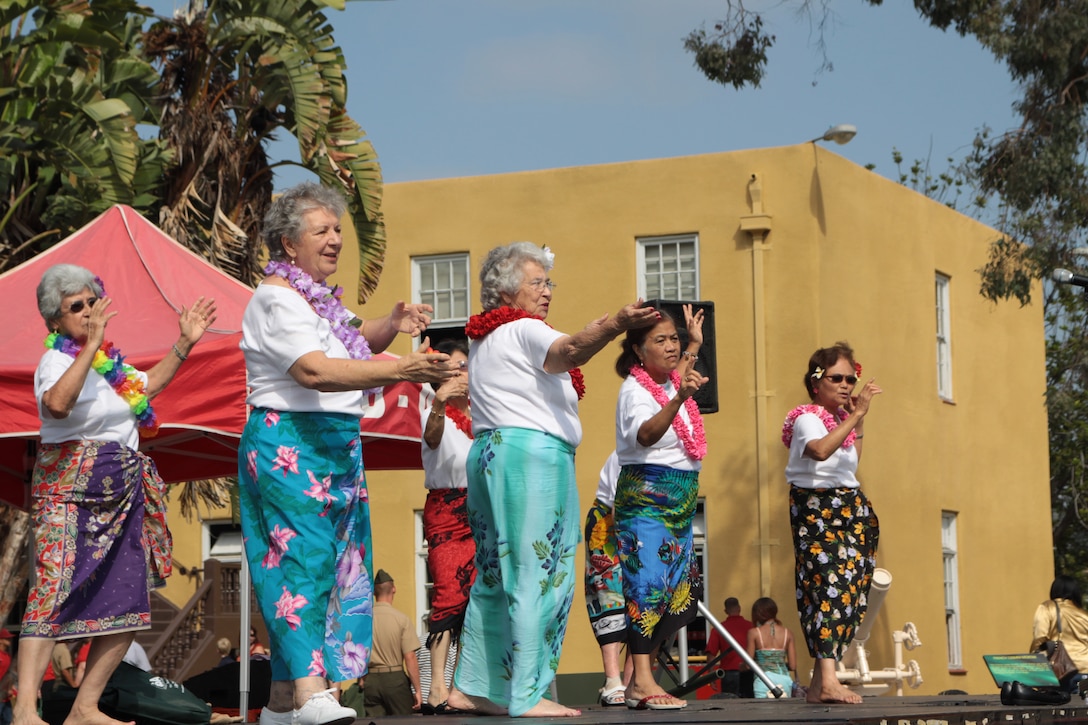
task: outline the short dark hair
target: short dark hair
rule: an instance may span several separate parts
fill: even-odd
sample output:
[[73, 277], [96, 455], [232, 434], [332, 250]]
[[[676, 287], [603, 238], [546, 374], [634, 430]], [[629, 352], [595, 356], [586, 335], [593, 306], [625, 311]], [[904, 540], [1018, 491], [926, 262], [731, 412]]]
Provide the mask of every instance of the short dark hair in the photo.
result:
[[821, 369], [824, 373], [836, 364], [843, 357], [853, 365], [857, 365], [854, 359], [854, 351], [846, 341], [838, 341], [832, 346], [818, 349], [810, 358], [804, 380], [804, 384], [810, 399], [815, 399], [816, 382], [821, 378], [823, 373], [817, 376], [817, 368]]
[[1050, 599], [1065, 599], [1071, 601], [1078, 607], [1083, 607], [1083, 596], [1081, 587], [1078, 581], [1071, 576], [1065, 575], [1058, 575], [1054, 580], [1050, 589]]
[[724, 608], [727, 613], [732, 610], [739, 612], [740, 608], [740, 604], [739, 600], [735, 597], [727, 597], [724, 602]]
[[765, 622], [770, 621], [781, 624], [777, 617], [778, 611], [777, 603], [769, 597], [761, 597], [754, 602], [752, 608], [752, 622], [757, 626]]
[[447, 338], [436, 343], [433, 347], [438, 352], [449, 355], [456, 351], [462, 353], [467, 357], [469, 353], [468, 343], [466, 339], [458, 338]]

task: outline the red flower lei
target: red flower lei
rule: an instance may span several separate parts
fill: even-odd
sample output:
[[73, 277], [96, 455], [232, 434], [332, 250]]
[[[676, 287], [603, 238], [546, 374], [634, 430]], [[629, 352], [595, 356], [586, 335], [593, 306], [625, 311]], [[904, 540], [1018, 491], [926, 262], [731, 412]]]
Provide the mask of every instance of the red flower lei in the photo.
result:
[[[697, 462], [705, 457], [707, 450], [703, 421], [696, 402], [692, 396], [682, 402], [688, 413], [691, 423], [690, 430], [678, 413], [672, 421], [672, 427], [683, 444], [687, 455]], [[664, 408], [668, 401], [668, 397], [663, 387], [656, 382], [640, 365], [634, 365], [629, 372], [641, 386], [650, 392], [656, 402]], [[681, 387], [680, 378], [677, 370], [671, 370], [669, 377], [677, 392]]]
[[471, 429], [471, 421], [464, 413], [453, 405], [447, 404], [445, 410], [445, 414], [456, 426], [460, 430], [471, 439], [474, 437]]
[[[507, 306], [502, 306], [471, 317], [465, 327], [466, 335], [473, 340], [482, 339], [499, 327], [510, 322], [526, 318], [544, 321], [541, 317], [529, 313], [525, 311]], [[577, 393], [577, 397], [580, 401], [585, 395], [584, 377], [579, 367], [568, 370], [572, 385]]]
[[[848, 416], [844, 408], [839, 408], [834, 415], [821, 405], [811, 404], [796, 406], [786, 417], [782, 430], [782, 440], [787, 449], [791, 446], [795, 421], [802, 414], [810, 413], [818, 416], [829, 433], [837, 428], [841, 421]], [[842, 444], [841, 448], [851, 448], [856, 440], [856, 430], [851, 430]]]

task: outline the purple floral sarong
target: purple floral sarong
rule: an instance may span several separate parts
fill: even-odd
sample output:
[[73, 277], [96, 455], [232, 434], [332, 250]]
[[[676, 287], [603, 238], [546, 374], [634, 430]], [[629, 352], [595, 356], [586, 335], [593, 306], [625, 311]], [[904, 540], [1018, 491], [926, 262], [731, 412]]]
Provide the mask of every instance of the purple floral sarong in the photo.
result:
[[21, 628], [21, 636], [63, 639], [150, 628], [149, 588], [161, 585], [171, 569], [171, 539], [166, 527], [163, 501], [164, 485], [149, 457], [116, 442], [80, 440], [40, 446], [35, 466], [32, 493], [35, 528], [35, 574]]

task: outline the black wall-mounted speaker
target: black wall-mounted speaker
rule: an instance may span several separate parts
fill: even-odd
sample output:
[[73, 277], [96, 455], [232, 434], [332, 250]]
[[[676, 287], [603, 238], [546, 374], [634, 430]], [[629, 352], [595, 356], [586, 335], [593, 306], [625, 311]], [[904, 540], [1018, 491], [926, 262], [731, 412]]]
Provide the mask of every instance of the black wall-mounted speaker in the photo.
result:
[[715, 413], [719, 411], [717, 388], [714, 303], [709, 301], [667, 300], [655, 299], [646, 301], [645, 305], [666, 311], [676, 322], [682, 349], [687, 347], [688, 337], [684, 322], [683, 304], [691, 304], [693, 312], [701, 308], [704, 312], [703, 331], [704, 339], [695, 365], [695, 369], [710, 380], [693, 396], [702, 414]]

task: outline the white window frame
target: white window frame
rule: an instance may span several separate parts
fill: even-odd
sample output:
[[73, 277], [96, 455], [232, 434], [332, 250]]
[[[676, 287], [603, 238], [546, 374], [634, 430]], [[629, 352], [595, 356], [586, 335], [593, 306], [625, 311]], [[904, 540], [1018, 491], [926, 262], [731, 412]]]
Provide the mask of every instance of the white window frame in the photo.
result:
[[[433, 304], [432, 300], [423, 300], [424, 266], [446, 263], [451, 266], [451, 286], [453, 277], [452, 267], [459, 263], [463, 265], [465, 280], [464, 294], [465, 298], [463, 310], [454, 311], [463, 313], [445, 317], [438, 317], [440, 307], [434, 304], [435, 312], [432, 316], [431, 325], [435, 327], [447, 327], [464, 326], [470, 316], [472, 307], [472, 279], [469, 253], [453, 253], [447, 254], [420, 256], [411, 258], [412, 302]], [[461, 290], [453, 287], [439, 289], [432, 286], [426, 291], [431, 294], [452, 294]]]
[[[201, 520], [201, 542], [202, 558], [199, 566], [203, 566], [203, 562], [211, 558], [215, 558], [224, 563], [240, 563], [244, 549], [240, 525], [235, 524], [230, 518]], [[230, 526], [235, 525], [238, 531], [227, 531], [220, 533], [218, 541], [213, 545], [211, 531], [212, 526]], [[222, 550], [213, 553], [213, 546], [217, 546]]]
[[952, 380], [950, 302], [950, 277], [938, 272], [935, 276], [936, 347], [937, 381], [937, 390], [939, 397], [943, 400], [949, 401], [953, 400]]
[[960, 622], [957, 529], [957, 513], [948, 511], [941, 511], [941, 533], [944, 595], [946, 615], [946, 632], [948, 652], [948, 669], [953, 670], [963, 670], [963, 663]]
[[[637, 238], [636, 253], [638, 296], [644, 299], [671, 299], [700, 300], [699, 247], [699, 238], [697, 233]], [[665, 272], [659, 269], [651, 272], [647, 267], [646, 251], [648, 247], [662, 248], [676, 244], [677, 250], [682, 243], [690, 243], [694, 245], [694, 268], [690, 270], [679, 270], [679, 260], [677, 260], [677, 272]], [[672, 274], [676, 275], [677, 297], [668, 297], [663, 293], [651, 293], [648, 278], [651, 274], [661, 276]], [[679, 278], [683, 272], [691, 272], [694, 276], [693, 289], [686, 291]]]

